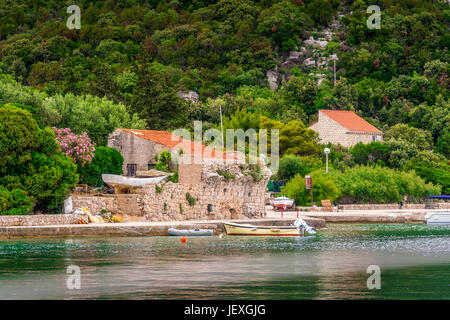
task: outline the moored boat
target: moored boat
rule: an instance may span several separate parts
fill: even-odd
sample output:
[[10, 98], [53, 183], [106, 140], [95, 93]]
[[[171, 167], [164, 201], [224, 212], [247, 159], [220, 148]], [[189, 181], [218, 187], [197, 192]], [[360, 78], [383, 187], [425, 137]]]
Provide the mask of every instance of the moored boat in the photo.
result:
[[450, 224], [450, 211], [440, 211], [436, 212], [430, 212], [425, 215], [425, 221], [428, 225], [441, 224]]
[[284, 196], [280, 197], [271, 199], [269, 203], [274, 207], [277, 208], [284, 208], [282, 209], [291, 208], [294, 204], [294, 200]]
[[294, 223], [294, 225], [286, 226], [259, 226], [248, 224], [241, 224], [229, 222], [223, 222], [224, 227], [227, 235], [246, 236], [300, 236], [305, 234], [305, 232], [312, 234], [316, 233], [315, 229], [307, 225], [305, 221], [301, 219], [297, 219]]
[[214, 232], [212, 229], [181, 229], [169, 228], [168, 231], [169, 235], [174, 236], [212, 236]]

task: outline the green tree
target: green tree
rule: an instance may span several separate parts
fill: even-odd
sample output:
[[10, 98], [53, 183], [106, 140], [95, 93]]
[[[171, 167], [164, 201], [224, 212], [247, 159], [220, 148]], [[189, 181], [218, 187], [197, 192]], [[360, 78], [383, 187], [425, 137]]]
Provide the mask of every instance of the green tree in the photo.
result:
[[[328, 200], [333, 201], [339, 197], [339, 191], [335, 184], [331, 175], [326, 173], [322, 170], [318, 170], [311, 172], [313, 188], [314, 203], [320, 203], [321, 200]], [[310, 190], [306, 189], [305, 179], [302, 175], [297, 175], [289, 181], [282, 189], [282, 193], [295, 200], [297, 205], [308, 206], [312, 205], [311, 202], [311, 194]]]
[[290, 179], [297, 175], [304, 176], [308, 174], [313, 171], [323, 167], [323, 162], [319, 158], [315, 157], [300, 157], [292, 155], [285, 155], [280, 159], [278, 171], [277, 175], [281, 179]]
[[[63, 200], [70, 194], [70, 190], [74, 187], [78, 180], [75, 165], [70, 158], [61, 153], [53, 132], [50, 128], [40, 129], [28, 111], [11, 106], [2, 106], [0, 112], [0, 186], [4, 189], [11, 193], [11, 198], [6, 202], [10, 203], [3, 206], [4, 212], [11, 212], [12, 204], [16, 203], [17, 213], [25, 214], [31, 201], [34, 205], [36, 210], [51, 211], [58, 211]], [[4, 196], [7, 200], [10, 196]]]
[[326, 25], [329, 19], [333, 13], [333, 8], [329, 0], [314, 0], [308, 4], [307, 7], [307, 11], [309, 15], [313, 18], [316, 23], [317, 24], [322, 25]]
[[373, 164], [385, 163], [388, 161], [389, 157], [388, 149], [388, 145], [377, 141], [376, 142], [372, 142], [368, 144], [364, 144], [361, 142], [352, 147], [350, 150], [352, 157], [356, 164], [363, 164], [365, 165], [370, 163]]
[[387, 129], [384, 136], [385, 141], [394, 140], [402, 140], [414, 145], [420, 150], [432, 150], [432, 137], [430, 132], [426, 130], [421, 129], [408, 126], [409, 125], [399, 123]]
[[84, 183], [94, 187], [98, 187], [103, 186], [102, 174], [115, 174], [119, 175], [123, 173], [123, 158], [120, 152], [115, 149], [107, 147], [100, 147], [102, 146], [96, 148], [94, 156], [91, 163], [87, 163], [83, 166], [80, 164], [77, 165], [77, 170], [80, 177], [80, 183]]
[[[318, 133], [311, 129], [307, 129], [301, 121], [291, 121], [286, 124], [263, 116], [261, 116], [260, 129], [279, 129], [279, 151], [280, 155], [289, 154], [306, 156], [309, 155], [315, 155], [320, 152], [321, 148], [318, 142]], [[270, 131], [268, 131], [268, 150], [271, 150], [271, 146]]]
[[403, 201], [406, 197], [408, 201], [419, 201], [424, 199], [433, 194], [440, 194], [441, 187], [428, 184], [413, 172], [401, 172], [385, 167], [356, 166], [353, 168], [347, 168], [344, 172], [338, 171], [331, 172], [333, 179], [340, 193], [338, 201], [342, 203], [390, 203]]
[[108, 138], [108, 134], [112, 133], [115, 129], [120, 128], [145, 129], [145, 125], [144, 121], [139, 119], [137, 114], [130, 114], [127, 110], [126, 106], [122, 104], [117, 104], [106, 98], [100, 98], [89, 95], [83, 96], [76, 96], [70, 93], [65, 95], [55, 95], [44, 100], [43, 105], [44, 113], [56, 115], [54, 120], [50, 119], [46, 119], [42, 121], [44, 125], [52, 126], [60, 128], [70, 128], [73, 132], [78, 133], [87, 132], [92, 141], [101, 146], [105, 146]]
[[140, 118], [145, 119], [148, 127], [157, 130], [164, 130], [176, 128], [185, 124], [187, 116], [187, 106], [185, 102], [178, 97], [172, 81], [166, 71], [160, 69], [160, 65], [154, 64], [150, 66], [142, 67], [136, 69], [137, 81], [132, 102], [132, 111], [138, 113]]

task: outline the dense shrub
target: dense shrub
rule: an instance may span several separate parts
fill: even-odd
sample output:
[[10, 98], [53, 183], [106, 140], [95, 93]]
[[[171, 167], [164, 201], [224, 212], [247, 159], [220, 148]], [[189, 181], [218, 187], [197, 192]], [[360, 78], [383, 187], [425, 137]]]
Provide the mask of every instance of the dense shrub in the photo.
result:
[[280, 159], [278, 171], [278, 175], [279, 179], [291, 179], [297, 174], [304, 176], [315, 170], [320, 169], [323, 165], [322, 161], [318, 158], [314, 157], [300, 157], [292, 155], [285, 155]]
[[119, 175], [123, 173], [123, 169], [122, 165], [124, 160], [120, 152], [115, 149], [107, 147], [99, 147], [95, 150], [95, 154], [93, 158], [91, 163], [87, 163], [83, 166], [80, 164], [78, 164], [78, 172], [80, 176], [80, 183], [84, 183], [95, 187], [99, 187], [103, 185], [102, 174], [117, 174]]
[[53, 132], [51, 128], [40, 129], [28, 111], [12, 106], [2, 106], [0, 110], [0, 186], [2, 186], [2, 214], [8, 213], [25, 214], [31, 207], [31, 203], [35, 204], [35, 209], [50, 212], [57, 212], [61, 207], [63, 200], [70, 194], [70, 190], [74, 187], [78, 180], [75, 165], [71, 159], [60, 152]]
[[414, 170], [420, 177], [424, 179], [426, 183], [430, 182], [434, 185], [442, 185], [442, 192], [445, 194], [450, 194], [450, 166], [447, 162], [444, 156], [440, 155], [439, 153], [435, 153], [424, 151], [422, 151], [415, 157], [406, 163], [405, 168], [409, 170]]
[[[327, 200], [333, 201], [339, 197], [339, 191], [335, 184], [331, 175], [324, 172], [324, 170], [316, 170], [311, 172], [313, 188], [313, 193], [314, 203], [318, 204], [322, 200]], [[312, 205], [311, 200], [311, 190], [306, 189], [305, 179], [304, 176], [298, 174], [287, 183], [282, 189], [282, 193], [289, 197], [294, 199], [297, 205], [308, 206]]]
[[385, 167], [379, 167], [357, 166], [353, 168], [347, 168], [344, 172], [334, 171], [331, 174], [340, 194], [339, 198], [339, 202], [348, 203], [393, 203], [406, 200], [411, 201], [418, 201], [432, 194], [440, 194], [441, 187], [428, 184], [413, 172], [401, 172]]
[[0, 185], [0, 214], [7, 215], [18, 215], [29, 214], [30, 210], [33, 205], [33, 199], [27, 195], [25, 191], [18, 189], [14, 189], [10, 191], [4, 187]]
[[59, 129], [52, 127], [53, 131], [55, 132], [56, 140], [60, 147], [62, 153], [72, 158], [75, 163], [81, 163], [82, 167], [86, 163], [90, 163], [94, 155], [95, 147], [92, 143], [86, 132], [79, 135], [73, 133], [70, 128]]

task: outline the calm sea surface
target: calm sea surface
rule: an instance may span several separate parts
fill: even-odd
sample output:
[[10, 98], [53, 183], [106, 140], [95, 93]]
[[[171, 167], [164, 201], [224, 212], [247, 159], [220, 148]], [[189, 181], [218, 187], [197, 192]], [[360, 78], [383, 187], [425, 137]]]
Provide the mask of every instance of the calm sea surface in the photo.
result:
[[[0, 299], [450, 299], [450, 227], [432, 227], [420, 224], [330, 224], [327, 230], [321, 230], [317, 235], [300, 238], [238, 237], [209, 237], [187, 238], [187, 244], [182, 244], [179, 237], [164, 237], [16, 240], [0, 241]], [[368, 265], [378, 265], [381, 270], [381, 290], [371, 290], [367, 289]], [[68, 277], [67, 268], [72, 265], [79, 266], [81, 273], [81, 290], [68, 290], [66, 284]]]

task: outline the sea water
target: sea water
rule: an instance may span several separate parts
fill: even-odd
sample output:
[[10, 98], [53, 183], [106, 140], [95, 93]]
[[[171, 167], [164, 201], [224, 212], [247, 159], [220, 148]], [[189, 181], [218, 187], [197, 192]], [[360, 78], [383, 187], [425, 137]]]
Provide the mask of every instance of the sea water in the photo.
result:
[[[187, 237], [186, 243], [182, 243], [179, 237], [139, 237], [117, 238], [0, 240], [0, 299], [450, 299], [450, 227], [418, 224], [328, 224], [327, 230], [319, 230], [316, 235], [297, 238], [287, 237]], [[379, 289], [369, 289], [367, 281], [371, 274], [368, 266], [379, 266]], [[73, 276], [78, 276], [79, 289], [73, 286]]]

